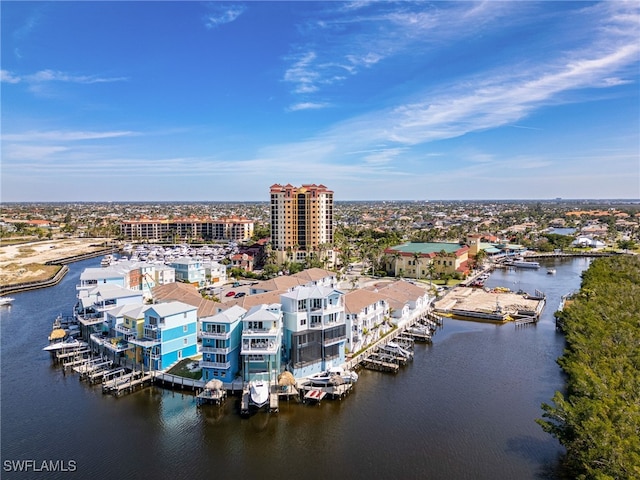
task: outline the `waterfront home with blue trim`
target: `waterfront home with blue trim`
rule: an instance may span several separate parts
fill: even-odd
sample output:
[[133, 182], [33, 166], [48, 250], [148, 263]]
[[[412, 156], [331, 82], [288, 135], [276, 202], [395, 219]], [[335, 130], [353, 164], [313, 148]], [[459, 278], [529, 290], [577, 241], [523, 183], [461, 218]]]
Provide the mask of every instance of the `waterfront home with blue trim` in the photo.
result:
[[154, 370], [165, 370], [182, 359], [193, 356], [197, 354], [197, 307], [180, 302], [168, 302], [151, 305], [145, 310], [144, 315], [143, 337], [129, 340], [129, 342], [143, 349], [144, 365]]
[[255, 380], [268, 380], [275, 384], [280, 373], [282, 332], [282, 316], [281, 305], [277, 304], [267, 305], [263, 304], [252, 307], [246, 314], [242, 320], [242, 346], [241, 350], [243, 370], [243, 381], [248, 382]]
[[201, 328], [199, 335], [202, 340], [202, 359], [200, 363], [202, 370], [202, 379], [206, 382], [213, 379], [218, 379], [225, 383], [231, 383], [240, 369], [240, 346], [242, 326], [241, 320], [247, 311], [242, 307], [235, 305], [212, 316], [201, 318]]
[[284, 357], [287, 368], [296, 378], [309, 376], [343, 364], [345, 360], [346, 326], [345, 316], [344, 293], [336, 289], [322, 286], [301, 286], [280, 296], [283, 315], [284, 341], [285, 348]]
[[175, 269], [175, 275], [176, 281], [179, 281], [192, 284], [201, 287], [205, 285], [205, 268], [202, 263], [202, 261], [191, 257], [181, 257], [171, 262], [170, 266]]

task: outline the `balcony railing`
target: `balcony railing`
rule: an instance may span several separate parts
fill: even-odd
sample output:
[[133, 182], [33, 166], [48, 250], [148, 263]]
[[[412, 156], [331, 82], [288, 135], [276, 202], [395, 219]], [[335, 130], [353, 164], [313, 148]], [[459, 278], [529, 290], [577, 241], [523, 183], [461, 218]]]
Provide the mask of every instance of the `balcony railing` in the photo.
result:
[[217, 354], [226, 354], [230, 353], [231, 349], [229, 347], [225, 347], [221, 348], [208, 346], [204, 346], [200, 349], [202, 353]]
[[209, 338], [213, 339], [226, 340], [230, 338], [231, 334], [230, 332], [212, 332], [202, 331], [197, 335], [201, 338]]
[[325, 347], [339, 343], [345, 340], [346, 340], [346, 335], [342, 335], [337, 337], [329, 338], [325, 338], [323, 343]]
[[121, 325], [116, 325], [115, 328], [116, 331], [122, 333], [126, 335], [135, 335], [137, 332], [137, 330]]
[[231, 368], [231, 363], [229, 362], [223, 362], [225, 363], [209, 361], [201, 360], [200, 363], [200, 367], [203, 368], [212, 368], [226, 370]]

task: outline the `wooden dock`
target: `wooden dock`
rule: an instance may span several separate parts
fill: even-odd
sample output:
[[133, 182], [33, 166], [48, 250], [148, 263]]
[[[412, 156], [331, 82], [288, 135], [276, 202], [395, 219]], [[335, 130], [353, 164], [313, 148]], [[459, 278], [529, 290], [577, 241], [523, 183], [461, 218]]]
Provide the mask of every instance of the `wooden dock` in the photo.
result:
[[372, 355], [362, 360], [362, 366], [367, 369], [376, 371], [396, 373], [399, 371], [400, 365], [397, 363], [390, 361], [386, 358], [375, 354]]
[[114, 378], [114, 379], [103, 382], [102, 389], [103, 393], [110, 393], [116, 396], [119, 396], [125, 393], [130, 393], [136, 388], [150, 385], [153, 379], [153, 374], [149, 372], [145, 374], [141, 371], [133, 371], [133, 372]]
[[210, 404], [221, 405], [226, 400], [227, 394], [226, 390], [222, 389], [217, 389], [213, 390], [209, 389], [205, 389], [196, 396], [196, 403], [199, 407], [204, 404]]

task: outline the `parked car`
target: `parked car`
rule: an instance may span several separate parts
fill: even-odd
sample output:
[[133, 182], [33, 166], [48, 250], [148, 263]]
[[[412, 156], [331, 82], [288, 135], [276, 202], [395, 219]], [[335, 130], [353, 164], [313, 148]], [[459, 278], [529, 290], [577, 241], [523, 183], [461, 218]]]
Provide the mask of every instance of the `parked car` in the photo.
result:
[[236, 293], [234, 291], [230, 291], [224, 296], [228, 297], [232, 297], [236, 295]]
[[232, 286], [235, 287], [239, 287], [240, 285], [240, 283], [238, 282], [234, 282]]
[[240, 298], [245, 296], [247, 294], [244, 292], [239, 292], [235, 294], [234, 298]]

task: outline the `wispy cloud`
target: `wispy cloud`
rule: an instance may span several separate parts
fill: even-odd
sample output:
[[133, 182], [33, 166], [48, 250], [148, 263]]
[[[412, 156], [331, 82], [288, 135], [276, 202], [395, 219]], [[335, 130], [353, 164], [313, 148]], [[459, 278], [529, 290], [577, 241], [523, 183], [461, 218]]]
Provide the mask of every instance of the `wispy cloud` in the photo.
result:
[[89, 140], [113, 138], [138, 135], [138, 132], [128, 131], [101, 131], [97, 132], [89, 131], [28, 131], [30, 132], [7, 134], [2, 134], [2, 141], [23, 142], [37, 142], [41, 141], [52, 142], [64, 142]]
[[289, 106], [288, 111], [312, 110], [325, 108], [330, 105], [326, 103], [316, 102], [302, 102]]
[[93, 84], [117, 82], [128, 81], [128, 77], [111, 77], [95, 75], [80, 75], [48, 69], [31, 74], [21, 75], [5, 70], [0, 71], [0, 80], [2, 83], [17, 84], [22, 83], [26, 84], [31, 92], [39, 94], [43, 92], [46, 86], [56, 82], [63, 83], [83, 84], [88, 85]]
[[212, 4], [210, 7], [211, 12], [205, 16], [204, 20], [206, 28], [212, 29], [224, 24], [230, 23], [234, 21], [245, 12], [246, 8], [244, 5], [218, 5]]
[[15, 75], [10, 72], [6, 70], [0, 70], [0, 81], [6, 83], [14, 83], [12, 84], [18, 83], [22, 80], [19, 76]]
[[487, 22], [506, 16], [508, 12], [518, 7], [510, 6], [499, 6], [494, 2], [479, 3], [463, 2], [448, 4], [446, 8], [420, 2], [415, 3], [353, 2], [333, 5], [329, 2], [300, 28], [302, 36], [299, 43], [294, 46], [295, 53], [283, 59], [289, 64], [282, 79], [292, 85], [292, 94], [310, 99], [309, 95], [320, 91], [324, 88], [346, 81], [392, 57], [419, 49], [424, 52], [441, 44], [445, 38], [471, 36]]

